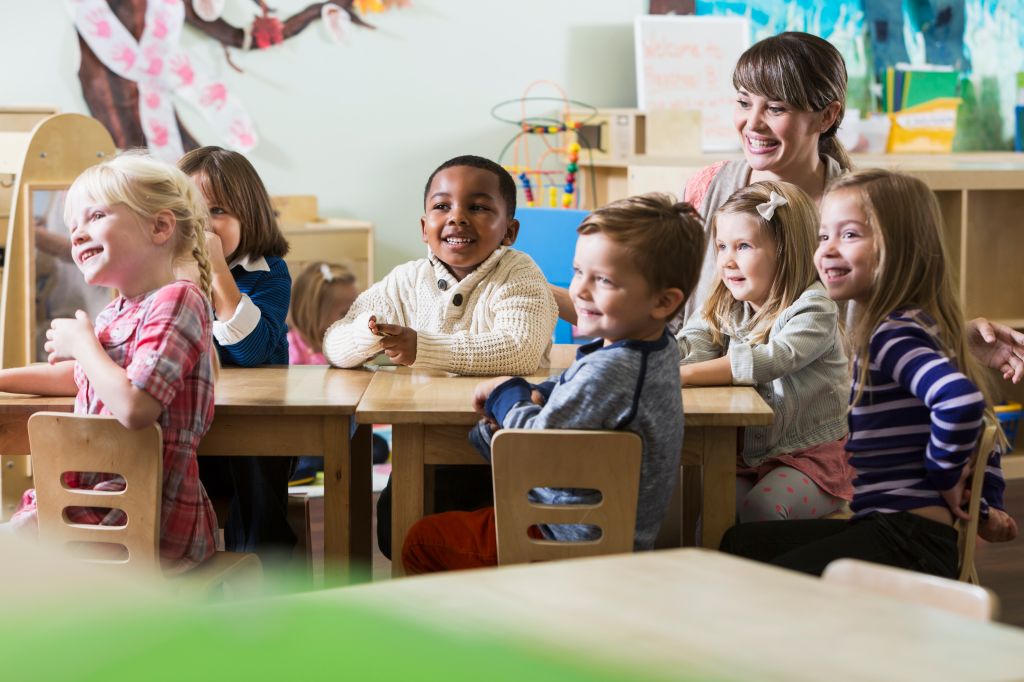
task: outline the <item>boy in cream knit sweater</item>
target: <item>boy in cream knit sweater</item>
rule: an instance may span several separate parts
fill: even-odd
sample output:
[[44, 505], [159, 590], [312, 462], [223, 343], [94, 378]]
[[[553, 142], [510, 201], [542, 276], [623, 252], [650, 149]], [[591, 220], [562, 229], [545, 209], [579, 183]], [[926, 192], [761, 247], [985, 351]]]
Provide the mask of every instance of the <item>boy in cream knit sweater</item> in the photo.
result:
[[477, 156], [460, 156], [443, 163], [429, 178], [424, 192], [425, 213], [421, 220], [422, 238], [429, 248], [429, 257], [401, 265], [358, 297], [345, 317], [328, 328], [323, 342], [324, 354], [333, 366], [355, 367], [382, 351], [398, 364], [470, 375], [528, 374], [535, 371], [547, 354], [558, 312], [542, 272], [528, 255], [511, 249], [520, 225], [514, 217], [516, 200], [514, 180], [499, 164]]

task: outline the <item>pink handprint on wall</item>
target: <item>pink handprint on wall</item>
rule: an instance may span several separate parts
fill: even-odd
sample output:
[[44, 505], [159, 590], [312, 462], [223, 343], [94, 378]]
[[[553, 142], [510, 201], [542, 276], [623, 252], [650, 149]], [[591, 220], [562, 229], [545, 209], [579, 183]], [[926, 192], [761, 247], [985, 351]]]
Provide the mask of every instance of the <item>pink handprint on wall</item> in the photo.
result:
[[131, 69], [135, 62], [137, 57], [136, 51], [130, 47], [122, 44], [115, 47], [112, 56], [112, 61], [122, 64], [124, 70], [127, 71]]
[[171, 69], [179, 78], [182, 85], [191, 85], [194, 80], [194, 73], [189, 60], [185, 55], [180, 53], [172, 58], [169, 65]]
[[255, 144], [255, 137], [252, 131], [243, 121], [237, 119], [232, 122], [229, 132], [236, 138], [235, 146], [244, 149], [251, 149]]
[[165, 38], [168, 32], [168, 28], [165, 16], [162, 12], [155, 15], [153, 26], [151, 31], [153, 36], [158, 39], [162, 39]]
[[149, 61], [145, 70], [146, 74], [156, 77], [163, 71], [163, 60], [159, 57], [149, 57]]
[[111, 27], [107, 19], [108, 13], [101, 10], [96, 10], [89, 13], [88, 18], [93, 27], [94, 35], [100, 38], [106, 39], [111, 37]]
[[201, 106], [211, 106], [219, 110], [223, 107], [226, 101], [227, 91], [225, 86], [221, 83], [213, 83], [205, 88], [200, 99]]
[[150, 131], [149, 142], [159, 147], [166, 146], [169, 140], [169, 132], [166, 126], [157, 121], [153, 121], [150, 126]]

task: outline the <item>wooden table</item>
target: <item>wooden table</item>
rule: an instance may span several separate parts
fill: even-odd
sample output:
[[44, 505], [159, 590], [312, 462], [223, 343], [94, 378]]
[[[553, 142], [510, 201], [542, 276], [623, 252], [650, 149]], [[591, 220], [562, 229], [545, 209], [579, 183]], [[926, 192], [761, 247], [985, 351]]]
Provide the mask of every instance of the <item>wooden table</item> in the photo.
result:
[[[442, 372], [401, 368], [377, 371], [356, 410], [356, 419], [360, 424], [388, 423], [393, 425], [392, 492], [392, 575], [403, 575], [399, 557], [406, 533], [424, 513], [424, 465], [449, 464], [486, 464], [468, 442], [466, 433], [478, 418], [472, 409], [472, 392], [480, 377], [455, 377]], [[684, 438], [683, 465], [703, 467], [702, 500], [704, 546], [717, 548], [722, 535], [735, 521], [735, 463], [737, 432], [740, 427], [770, 423], [773, 417], [771, 410], [751, 387], [709, 387], [683, 390], [686, 429]], [[548, 374], [526, 378], [535, 382], [548, 378]]]
[[298, 598], [344, 610], [370, 608], [376, 613], [397, 613], [438, 631], [517, 642], [561, 660], [576, 659], [612, 669], [635, 670], [635, 679], [669, 678], [732, 680], [974, 680], [1019, 679], [1024, 675], [1024, 630], [976, 621], [833, 584], [812, 577], [700, 549], [677, 549], [652, 552], [429, 575], [320, 592]]
[[[222, 368], [215, 389], [215, 419], [199, 450], [199, 455], [237, 455], [282, 456], [320, 455], [324, 456], [325, 552], [325, 578], [335, 581], [344, 578], [354, 569], [369, 571], [371, 556], [371, 464], [369, 428], [361, 428], [354, 439], [349, 438], [351, 420], [360, 399], [373, 376], [369, 371], [298, 365], [289, 367]], [[72, 411], [74, 399], [19, 396], [0, 394], [0, 453], [29, 453], [26, 424], [29, 416], [38, 411]]]

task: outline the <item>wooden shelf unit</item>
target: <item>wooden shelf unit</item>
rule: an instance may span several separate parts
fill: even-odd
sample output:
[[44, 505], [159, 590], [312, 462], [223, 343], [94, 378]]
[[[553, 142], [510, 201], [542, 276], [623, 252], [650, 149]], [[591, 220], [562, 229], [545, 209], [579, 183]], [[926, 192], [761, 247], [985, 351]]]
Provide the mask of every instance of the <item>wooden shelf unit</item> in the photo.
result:
[[282, 230], [290, 245], [289, 253], [285, 259], [294, 280], [308, 263], [314, 261], [344, 262], [351, 266], [357, 278], [359, 287], [364, 290], [374, 283], [374, 235], [373, 224], [367, 221], [343, 219], [328, 219], [309, 222], [299, 225], [283, 225]]

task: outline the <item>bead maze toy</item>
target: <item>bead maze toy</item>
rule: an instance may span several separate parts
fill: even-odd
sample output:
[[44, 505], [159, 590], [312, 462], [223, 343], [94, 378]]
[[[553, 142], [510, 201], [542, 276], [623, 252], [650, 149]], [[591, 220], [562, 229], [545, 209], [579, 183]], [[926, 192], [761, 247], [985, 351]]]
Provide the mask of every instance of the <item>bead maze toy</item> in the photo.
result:
[[[562, 87], [549, 81], [538, 81], [528, 86], [520, 98], [500, 102], [491, 109], [491, 116], [497, 120], [517, 127], [518, 131], [502, 150], [498, 159], [519, 181], [527, 207], [581, 208], [581, 201], [577, 178], [581, 151], [585, 148], [587, 138], [580, 136], [580, 130], [598, 114], [597, 109], [591, 105], [569, 99]], [[558, 91], [558, 96], [531, 95], [534, 88], [548, 86]], [[542, 151], [534, 162], [531, 150], [531, 140], [542, 145]], [[504, 114], [511, 106], [519, 104], [519, 118], [511, 118]], [[549, 109], [553, 103], [557, 110], [536, 112], [535, 104], [542, 104]], [[505, 164], [505, 157], [511, 147], [513, 151], [511, 164]], [[590, 177], [593, 184], [593, 172]]]

